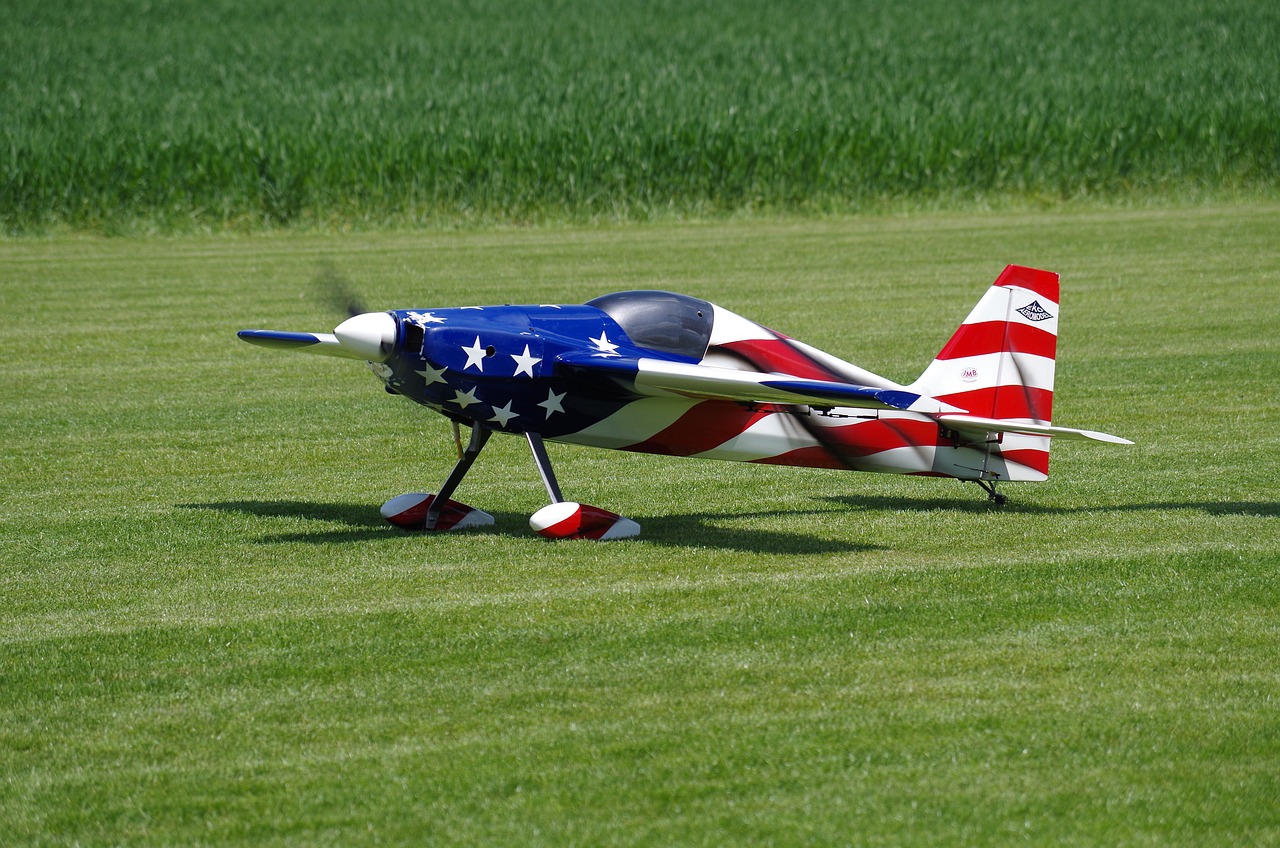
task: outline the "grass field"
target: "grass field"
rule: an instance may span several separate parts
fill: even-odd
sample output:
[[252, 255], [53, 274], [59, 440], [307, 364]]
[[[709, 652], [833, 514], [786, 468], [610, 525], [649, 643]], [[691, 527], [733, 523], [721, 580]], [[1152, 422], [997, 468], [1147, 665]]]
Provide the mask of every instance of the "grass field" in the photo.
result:
[[[434, 844], [1266, 845], [1280, 843], [1280, 509], [1276, 495], [1280, 432], [1280, 206], [1259, 205], [1139, 211], [924, 216], [331, 236], [291, 233], [139, 240], [74, 237], [0, 241], [0, 456], [3, 466], [0, 548], [0, 842], [25, 845]], [[991, 509], [975, 487], [944, 481], [687, 461], [551, 446], [565, 493], [638, 519], [644, 535], [624, 544], [544, 543], [525, 524], [544, 494], [518, 440], [495, 439], [459, 495], [498, 516], [492, 530], [437, 537], [408, 536], [381, 523], [376, 507], [390, 495], [436, 487], [452, 462], [448, 425], [388, 396], [358, 364], [259, 351], [235, 340], [243, 326], [326, 331], [339, 319], [311, 281], [334, 272], [350, 278], [372, 307], [575, 301], [623, 287], [663, 287], [701, 295], [897, 379], [914, 378], [1007, 261], [1038, 265], [1064, 274], [1057, 421], [1130, 436], [1134, 447], [1060, 444], [1049, 483], [1009, 488], [1011, 506]]]
[[394, 0], [260, 0], [250, 9], [233, 0], [9, 0], [0, 41], [0, 228], [25, 233], [68, 226], [112, 232], [307, 227], [445, 226], [486, 221], [659, 219], [757, 210], [818, 211], [1061, 203], [1103, 197], [1275, 198], [1280, 182], [1280, 61], [1280, 5], [1271, 0], [1108, 0], [874, 3], [845, 0], [658, 0], [621, 4], [606, 0], [499, 0], [417, 3]]

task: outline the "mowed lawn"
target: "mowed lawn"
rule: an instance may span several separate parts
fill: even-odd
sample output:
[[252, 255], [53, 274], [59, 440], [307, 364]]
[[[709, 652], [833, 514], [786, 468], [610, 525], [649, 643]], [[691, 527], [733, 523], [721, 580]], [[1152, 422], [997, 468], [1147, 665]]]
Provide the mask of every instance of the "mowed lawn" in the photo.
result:
[[[0, 242], [0, 560], [0, 843], [29, 845], [428, 844], [1212, 845], [1280, 844], [1280, 206], [1243, 206], [822, 219], [751, 219], [707, 224], [336, 235], [302, 234], [138, 239], [44, 238]], [[406, 534], [383, 524], [376, 508], [393, 494], [436, 489], [453, 461], [449, 424], [386, 394], [359, 363], [264, 351], [237, 341], [238, 328], [329, 331], [343, 316], [317, 279], [347, 278], [369, 308], [581, 301], [618, 288], [667, 288], [702, 296], [897, 380], [913, 380], [1007, 262], [1060, 271], [1063, 296], [1055, 422], [1131, 437], [1134, 447], [1060, 443], [1048, 483], [1007, 487], [1010, 505], [993, 509], [975, 486], [949, 481], [692, 461], [550, 446], [566, 495], [637, 519], [642, 538], [622, 543], [544, 542], [526, 524], [546, 498], [521, 440], [495, 439], [457, 495], [497, 516], [493, 529], [437, 537]]]

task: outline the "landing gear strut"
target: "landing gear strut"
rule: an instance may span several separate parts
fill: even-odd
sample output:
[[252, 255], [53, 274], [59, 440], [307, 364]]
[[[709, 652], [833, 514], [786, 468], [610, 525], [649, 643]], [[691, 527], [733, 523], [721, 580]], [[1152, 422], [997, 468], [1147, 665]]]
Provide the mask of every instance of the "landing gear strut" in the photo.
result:
[[[436, 494], [413, 493], [401, 495], [386, 502], [380, 511], [388, 521], [407, 530], [441, 531], [494, 524], [494, 517], [479, 509], [449, 499], [468, 472], [492, 434], [493, 430], [474, 422], [468, 445], [460, 451], [457, 462]], [[597, 507], [564, 500], [541, 435], [526, 431], [525, 436], [551, 504], [537, 511], [530, 519], [531, 528], [540, 535], [553, 539], [588, 539], [605, 540], [626, 538], [638, 535], [640, 528], [636, 522]]]
[[640, 533], [640, 527], [636, 522], [594, 506], [564, 500], [541, 436], [533, 432], [526, 432], [525, 436], [531, 450], [535, 464], [552, 504], [537, 511], [530, 519], [530, 527], [541, 536], [552, 539], [583, 539], [606, 540], [634, 537]]
[[440, 531], [494, 525], [493, 516], [481, 510], [449, 499], [467, 473], [490, 437], [492, 431], [477, 424], [472, 426], [470, 441], [464, 450], [459, 439], [458, 461], [437, 494], [411, 493], [398, 496], [382, 504], [381, 513], [390, 523], [409, 531]]
[[996, 490], [994, 481], [977, 480], [973, 481], [988, 493], [988, 500], [997, 506], [1004, 506], [1007, 502], [1007, 497]]
[[429, 531], [436, 529], [441, 514], [451, 496], [467, 473], [492, 434], [492, 431], [475, 423], [471, 429], [471, 435], [468, 445], [461, 454], [457, 462], [426, 512], [424, 529]]
[[526, 432], [526, 439], [529, 445], [537, 468], [552, 503], [559, 503], [564, 500], [553, 470], [550, 460], [540, 435], [532, 432]]

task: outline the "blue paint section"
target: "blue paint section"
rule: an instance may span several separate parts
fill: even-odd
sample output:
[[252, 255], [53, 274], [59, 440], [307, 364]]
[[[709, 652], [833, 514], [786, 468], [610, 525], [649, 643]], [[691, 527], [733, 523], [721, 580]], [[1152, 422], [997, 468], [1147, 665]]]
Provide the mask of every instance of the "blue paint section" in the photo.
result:
[[901, 410], [908, 410], [924, 396], [919, 394], [905, 391], [895, 390], [881, 390], [878, 397], [887, 404]]
[[763, 385], [813, 397], [825, 397], [835, 402], [859, 400], [877, 402], [892, 409], [909, 410], [921, 399], [921, 395], [906, 391], [806, 380], [787, 380], [783, 381], [766, 381]]
[[837, 403], [843, 401], [874, 401], [894, 408], [905, 409], [905, 406], [900, 406], [891, 399], [887, 399], [885, 395], [908, 394], [869, 387], [810, 380], [771, 380], [760, 383], [763, 387], [795, 393], [808, 398], [825, 398]]
[[[608, 373], [614, 376], [633, 377], [639, 373], [639, 358], [632, 356], [623, 357], [616, 354], [605, 354], [580, 350], [567, 352], [557, 357], [555, 365], [560, 373], [572, 373], [579, 374], [583, 372]], [[644, 358], [653, 358], [646, 353]]]
[[559, 357], [571, 354], [607, 353], [606, 360], [625, 354], [631, 360], [655, 354], [635, 347], [618, 324], [601, 310], [587, 306], [523, 306], [393, 311], [400, 324], [398, 349], [383, 373], [389, 389], [461, 421], [476, 421], [495, 430], [517, 433], [533, 430], [549, 438], [575, 433], [618, 411], [638, 396], [619, 385], [604, 385], [565, 374], [555, 366]]

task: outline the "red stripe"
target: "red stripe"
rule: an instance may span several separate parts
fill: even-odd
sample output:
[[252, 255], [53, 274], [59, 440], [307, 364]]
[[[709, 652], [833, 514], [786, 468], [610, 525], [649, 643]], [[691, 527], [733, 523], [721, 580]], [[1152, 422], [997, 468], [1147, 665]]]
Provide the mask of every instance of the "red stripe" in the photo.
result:
[[1003, 419], [1030, 418], [1039, 421], [1051, 421], [1053, 391], [1019, 385], [1007, 385], [942, 395], [938, 399], [966, 410], [976, 416]]
[[846, 469], [850, 467], [826, 446], [811, 446], [790, 451], [773, 457], [768, 457], [752, 461], [761, 464], [770, 464], [800, 467], [838, 469]]
[[[390, 523], [405, 529], [419, 530], [423, 529], [427, 513], [435, 499], [435, 494], [429, 494], [414, 506], [385, 519]], [[450, 529], [473, 512], [474, 508], [453, 500], [447, 500], [437, 520], [435, 531], [445, 531]]]
[[819, 438], [847, 457], [863, 457], [893, 449], [926, 445], [931, 446], [939, 444], [940, 428], [934, 421], [902, 418], [862, 422], [848, 427], [831, 428], [830, 435], [836, 438], [827, 438], [828, 431], [819, 431]]
[[1056, 335], [1037, 327], [1015, 322], [990, 321], [963, 325], [938, 355], [937, 359], [948, 360], [1007, 351], [1037, 355], [1052, 359], [1056, 356]]
[[1019, 463], [1043, 474], [1047, 475], [1049, 470], [1049, 454], [1048, 450], [1030, 449], [1020, 449], [1018, 450], [1002, 450], [1001, 455], [1008, 461]]
[[753, 339], [731, 342], [716, 346], [739, 356], [756, 368], [765, 372], [777, 372], [808, 379], [818, 379], [844, 382], [844, 378], [823, 366], [804, 353], [796, 349], [784, 338], [763, 340]]
[[1052, 300], [1056, 303], [1059, 299], [1059, 275], [1053, 272], [1041, 270], [1021, 266], [1009, 265], [994, 282], [994, 286], [1019, 286], [1032, 290], [1037, 294]]
[[[757, 463], [814, 468], [842, 469], [866, 467], [864, 460], [893, 449], [950, 446], [953, 442], [942, 438], [940, 428], [932, 422], [899, 419], [867, 422], [820, 430], [815, 435], [823, 441], [822, 445], [801, 448], [753, 461]], [[998, 445], [992, 445], [993, 453], [1043, 474], [1048, 475], [1049, 455], [1047, 450], [1033, 449], [1002, 450]], [[945, 472], [913, 472], [928, 476], [954, 476]], [[968, 445], [976, 450], [982, 450], [982, 445]]]
[[859, 466], [858, 460], [890, 450], [910, 447], [933, 446], [940, 444], [941, 429], [932, 421], [908, 419], [884, 419], [835, 427], [815, 429], [812, 434], [824, 444], [793, 450], [774, 457], [755, 460], [760, 463], [822, 468], [845, 468]]
[[751, 409], [730, 401], [705, 401], [694, 406], [672, 424], [647, 440], [624, 448], [630, 451], [673, 456], [690, 456], [710, 450], [739, 435], [755, 423], [771, 413], [762, 409]]
[[582, 504], [567, 518], [538, 532], [545, 537], [560, 539], [600, 539], [621, 518], [616, 514], [590, 505]]

